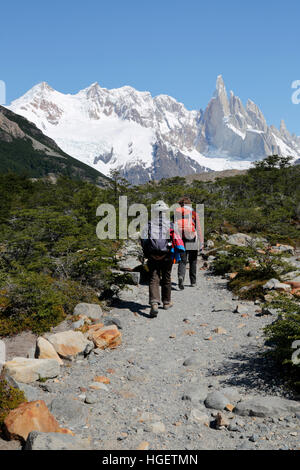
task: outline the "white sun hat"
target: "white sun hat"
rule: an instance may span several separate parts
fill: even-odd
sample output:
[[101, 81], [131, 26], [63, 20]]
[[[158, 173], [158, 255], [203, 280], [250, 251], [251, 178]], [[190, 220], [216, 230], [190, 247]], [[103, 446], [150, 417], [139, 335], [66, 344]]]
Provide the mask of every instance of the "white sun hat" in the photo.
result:
[[163, 200], [159, 200], [153, 205], [152, 206], [152, 210], [155, 212], [165, 212], [169, 210], [169, 208], [165, 203]]

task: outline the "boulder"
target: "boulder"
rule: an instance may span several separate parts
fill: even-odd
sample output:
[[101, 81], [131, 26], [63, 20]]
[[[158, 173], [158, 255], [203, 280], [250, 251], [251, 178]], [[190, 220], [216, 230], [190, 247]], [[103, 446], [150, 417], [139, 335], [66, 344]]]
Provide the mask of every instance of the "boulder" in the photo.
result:
[[73, 315], [85, 315], [90, 318], [94, 320], [99, 320], [102, 316], [102, 311], [101, 306], [97, 304], [84, 303], [80, 303], [76, 305], [74, 310]]
[[50, 432], [72, 434], [70, 430], [61, 428], [54, 417], [49, 411], [44, 401], [40, 400], [31, 402], [23, 403], [9, 413], [4, 422], [4, 431], [8, 439], [16, 439], [21, 441], [25, 441], [31, 431]]
[[15, 357], [10, 361], [6, 362], [4, 366], [4, 374], [11, 377], [18, 382], [27, 383], [33, 382], [38, 380], [42, 378], [53, 378], [59, 375], [60, 370], [60, 366], [56, 359], [34, 359], [19, 357]]
[[218, 391], [213, 391], [207, 395], [207, 397], [204, 403], [206, 407], [206, 408], [210, 408], [218, 410], [224, 410], [225, 406], [227, 405], [229, 401], [227, 397], [225, 395]]
[[140, 264], [136, 256], [131, 256], [133, 257], [128, 257], [124, 260], [119, 262], [119, 266], [121, 270], [124, 270], [129, 271], [134, 270], [138, 268]]
[[240, 402], [236, 407], [234, 411], [237, 414], [241, 416], [248, 416], [265, 417], [280, 416], [287, 415], [293, 413], [300, 412], [300, 402], [299, 402], [278, 397], [274, 397], [254, 397], [250, 399]]
[[140, 272], [127, 272], [126, 275], [126, 277], [128, 281], [128, 283], [134, 285], [138, 285], [140, 282]]
[[300, 275], [299, 271], [293, 271], [288, 273], [287, 273], [281, 276], [281, 279], [286, 282], [287, 281], [300, 282]]
[[287, 281], [286, 284], [290, 285], [293, 290], [296, 289], [300, 289], [300, 281]]
[[88, 334], [88, 338], [94, 342], [96, 348], [103, 349], [109, 348], [112, 349], [116, 348], [117, 346], [121, 344], [121, 338], [122, 336], [116, 325], [104, 326], [100, 323], [89, 327]]
[[24, 392], [25, 397], [27, 401], [32, 402], [30, 401], [35, 401], [40, 399], [41, 395], [44, 392], [40, 391], [37, 387], [34, 387], [30, 385], [22, 383], [17, 383], [16, 381], [16, 387], [14, 387]]
[[297, 297], [298, 298], [300, 298], [300, 288], [294, 288], [291, 290], [291, 294]]
[[272, 246], [271, 248], [275, 251], [277, 251], [281, 253], [288, 253], [293, 255], [295, 251], [294, 247], [290, 245], [286, 245], [277, 243], [276, 246]]
[[53, 432], [44, 432], [32, 431], [28, 436], [25, 446], [24, 450], [92, 450], [88, 442], [75, 436], [68, 434], [64, 434]]
[[62, 397], [58, 397], [53, 400], [50, 405], [49, 408], [55, 417], [57, 419], [61, 422], [65, 422], [69, 426], [81, 426], [86, 424], [87, 414], [86, 410], [83, 404], [71, 398], [71, 397], [64, 396]]
[[246, 234], [242, 233], [235, 233], [237, 234], [233, 234], [228, 237], [227, 242], [230, 244], [240, 246], [247, 246], [251, 243], [252, 239], [252, 237]]
[[82, 333], [78, 331], [70, 330], [54, 334], [48, 336], [48, 340], [53, 346], [56, 351], [62, 358], [67, 359], [72, 359], [80, 354], [84, 355], [87, 346], [89, 342]]
[[42, 337], [37, 338], [36, 346], [35, 357], [41, 359], [53, 359], [57, 361], [58, 363], [62, 365], [63, 363], [62, 359], [59, 357], [56, 351], [53, 346], [49, 341]]
[[273, 278], [263, 285], [263, 289], [268, 290], [276, 290], [285, 291], [289, 291], [291, 290], [291, 286], [288, 284], [282, 283], [278, 280], [274, 278]]

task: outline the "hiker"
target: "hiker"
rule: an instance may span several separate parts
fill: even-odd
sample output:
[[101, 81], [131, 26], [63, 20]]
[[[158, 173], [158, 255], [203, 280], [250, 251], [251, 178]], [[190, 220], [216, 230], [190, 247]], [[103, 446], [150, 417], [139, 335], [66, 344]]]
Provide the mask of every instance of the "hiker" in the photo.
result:
[[197, 264], [198, 248], [201, 252], [203, 248], [203, 237], [200, 222], [198, 215], [191, 206], [191, 200], [187, 197], [183, 197], [177, 203], [181, 206], [175, 210], [175, 226], [183, 241], [186, 249], [182, 254], [178, 267], [178, 286], [182, 291], [184, 288], [184, 282], [187, 262], [189, 262], [189, 274], [191, 287], [195, 287], [197, 279]]
[[[152, 208], [151, 220], [148, 224], [142, 231], [141, 242], [143, 249], [144, 255], [148, 260], [147, 264], [149, 269], [149, 302], [151, 306], [150, 317], [157, 317], [158, 313], [158, 306], [160, 303], [160, 297], [163, 304], [163, 309], [167, 310], [173, 306], [171, 299], [171, 273], [174, 262], [180, 261], [180, 253], [183, 253], [185, 249], [182, 240], [174, 230], [174, 226], [166, 215], [169, 209], [167, 205], [162, 201], [158, 201]], [[161, 286], [161, 297], [160, 294], [160, 284]]]

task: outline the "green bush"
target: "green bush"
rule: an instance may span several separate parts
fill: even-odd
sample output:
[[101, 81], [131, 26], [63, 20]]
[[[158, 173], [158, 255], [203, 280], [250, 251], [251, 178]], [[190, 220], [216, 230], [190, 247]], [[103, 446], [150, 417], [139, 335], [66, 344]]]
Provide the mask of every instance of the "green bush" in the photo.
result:
[[268, 306], [277, 309], [279, 314], [278, 319], [264, 329], [268, 342], [274, 347], [270, 353], [270, 355], [276, 360], [280, 367], [281, 371], [286, 378], [289, 384], [300, 391], [300, 365], [293, 364], [292, 359], [292, 355], [294, 351], [291, 346], [295, 340], [300, 340], [300, 304], [294, 300], [282, 294], [275, 298]]
[[3, 377], [0, 376], [0, 430], [2, 431], [3, 422], [10, 411], [18, 407], [22, 403], [27, 401], [24, 395], [23, 391], [17, 389], [11, 386], [5, 381]]
[[72, 313], [76, 304], [80, 302], [86, 302], [99, 303], [98, 299], [95, 294], [94, 290], [81, 285], [77, 282], [69, 280], [56, 279], [49, 276], [32, 272], [24, 272], [6, 282], [0, 293], [0, 336], [4, 336], [19, 333], [20, 331], [29, 329], [38, 334], [48, 331], [51, 327], [60, 323], [68, 314]]
[[243, 269], [244, 267], [249, 265], [248, 258], [253, 256], [255, 253], [253, 249], [246, 247], [238, 247], [234, 246], [231, 248], [226, 249], [227, 253], [217, 253], [215, 259], [212, 263], [212, 270], [214, 274], [218, 275], [222, 275], [226, 273], [235, 272]]

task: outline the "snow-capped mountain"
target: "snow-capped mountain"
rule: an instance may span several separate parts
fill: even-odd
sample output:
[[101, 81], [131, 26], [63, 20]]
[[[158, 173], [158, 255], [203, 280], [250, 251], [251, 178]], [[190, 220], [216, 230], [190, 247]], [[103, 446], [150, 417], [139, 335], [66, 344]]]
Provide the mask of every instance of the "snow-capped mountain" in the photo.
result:
[[170, 96], [160, 95], [153, 98], [149, 92], [140, 92], [129, 86], [108, 90], [95, 83], [74, 95], [61, 93], [53, 89], [45, 82], [36, 85], [23, 96], [10, 104], [9, 109], [33, 122], [47, 135], [56, 141], [59, 146], [67, 153], [107, 175], [111, 169], [120, 169], [122, 174], [130, 181], [136, 184], [149, 180], [213, 170], [236, 169], [248, 168], [252, 162], [271, 154], [290, 155], [296, 158], [300, 156], [300, 138], [290, 134], [283, 121], [279, 130], [273, 126], [268, 126], [260, 109], [251, 101], [244, 107], [240, 99], [231, 92], [228, 97], [222, 77], [218, 76], [216, 90], [205, 111], [190, 111]]

